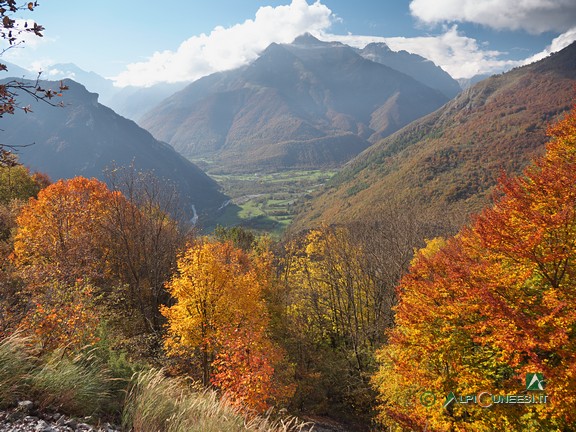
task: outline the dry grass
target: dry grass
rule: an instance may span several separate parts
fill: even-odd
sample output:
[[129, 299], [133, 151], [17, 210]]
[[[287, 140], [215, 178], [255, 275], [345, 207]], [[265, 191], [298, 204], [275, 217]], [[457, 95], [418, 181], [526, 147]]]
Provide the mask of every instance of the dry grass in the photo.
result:
[[152, 370], [137, 375], [127, 398], [123, 419], [123, 427], [134, 432], [216, 432], [225, 431], [284, 432], [308, 430], [310, 426], [301, 423], [294, 418], [282, 420], [273, 420], [269, 417], [259, 417], [255, 416], [247, 418], [223, 400], [218, 398], [215, 392], [207, 390], [192, 390], [180, 380], [165, 377], [162, 371]]
[[[112, 378], [110, 370], [89, 351], [71, 356], [60, 349], [43, 358], [39, 358], [31, 348], [30, 341], [18, 333], [0, 341], [0, 406], [9, 406], [22, 399], [32, 398], [42, 408], [52, 408], [66, 414], [81, 416], [114, 414], [103, 412], [117, 393], [118, 383]], [[247, 416], [229, 404], [212, 391], [193, 386], [183, 380], [165, 377], [161, 370], [150, 370], [134, 374], [123, 404], [122, 421], [124, 430], [136, 432], [245, 432], [301, 432], [310, 430], [311, 425], [302, 423], [295, 418], [274, 419], [270, 416]]]
[[108, 399], [110, 395], [111, 380], [108, 371], [88, 353], [79, 354], [72, 357], [58, 350], [43, 358], [39, 358], [34, 352], [30, 340], [20, 334], [16, 333], [0, 341], [0, 405], [9, 406], [22, 399], [32, 399], [39, 404], [40, 408], [52, 408], [57, 409], [64, 413], [82, 416], [96, 414]]
[[50, 407], [69, 414], [82, 416], [102, 413], [102, 409], [111, 397], [112, 380], [108, 370], [89, 353], [78, 354], [73, 357], [67, 357], [62, 351], [56, 350], [44, 362], [30, 374], [31, 392], [41, 409]]
[[20, 334], [14, 334], [0, 341], [0, 406], [6, 406], [12, 404], [27, 393], [29, 389], [28, 377], [34, 366], [34, 359], [28, 350], [29, 341]]

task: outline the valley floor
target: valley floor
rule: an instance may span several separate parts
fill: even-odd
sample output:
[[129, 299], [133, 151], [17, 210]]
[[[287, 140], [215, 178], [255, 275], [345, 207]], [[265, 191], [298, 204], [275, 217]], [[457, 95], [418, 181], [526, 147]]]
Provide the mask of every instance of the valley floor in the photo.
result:
[[307, 197], [330, 179], [337, 172], [331, 168], [330, 170], [293, 170], [270, 173], [219, 174], [208, 172], [208, 174], [220, 184], [224, 193], [228, 195], [231, 199], [223, 203], [215, 223], [224, 226], [232, 226], [239, 225], [257, 231], [268, 232], [275, 236], [279, 236], [288, 226], [294, 217], [299, 202]]

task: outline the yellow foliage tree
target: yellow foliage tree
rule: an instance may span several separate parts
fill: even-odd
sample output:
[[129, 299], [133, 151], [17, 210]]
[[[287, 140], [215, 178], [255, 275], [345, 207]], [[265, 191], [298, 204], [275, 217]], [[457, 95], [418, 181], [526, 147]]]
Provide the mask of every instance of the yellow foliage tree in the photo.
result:
[[374, 398], [369, 379], [376, 369], [375, 352], [386, 340], [385, 330], [392, 324], [391, 306], [395, 303], [395, 286], [400, 275], [405, 271], [412, 253], [411, 238], [403, 244], [402, 235], [388, 232], [386, 225], [393, 225], [391, 217], [387, 220], [313, 229], [304, 236], [295, 237], [286, 246], [284, 261], [284, 292], [279, 300], [284, 304], [282, 324], [286, 345], [298, 368], [299, 385], [297, 395], [299, 405], [319, 410], [331, 409], [335, 411], [350, 410], [347, 414], [366, 417], [372, 409]]
[[344, 227], [314, 229], [309, 232], [303, 242], [298, 246], [296, 241], [292, 246], [293, 252], [287, 268], [291, 302], [288, 314], [297, 322], [309, 321], [311, 329], [322, 338], [326, 338], [331, 345], [349, 350], [356, 369], [362, 372], [369, 370], [371, 361], [371, 352], [384, 341], [384, 330], [389, 326], [391, 319], [390, 308], [394, 301], [394, 291], [388, 288], [387, 280], [371, 268], [371, 264], [365, 246], [354, 241], [353, 237], [354, 233]]
[[265, 335], [269, 320], [263, 293], [269, 283], [267, 261], [252, 256], [228, 243], [212, 243], [205, 240], [190, 246], [178, 260], [178, 272], [167, 285], [168, 290], [175, 300], [175, 305], [161, 308], [162, 314], [168, 319], [165, 347], [169, 355], [199, 360], [204, 385], [215, 384], [234, 402], [259, 411], [265, 410], [273, 398], [275, 389], [272, 385], [275, 364], [282, 356], [280, 351]]

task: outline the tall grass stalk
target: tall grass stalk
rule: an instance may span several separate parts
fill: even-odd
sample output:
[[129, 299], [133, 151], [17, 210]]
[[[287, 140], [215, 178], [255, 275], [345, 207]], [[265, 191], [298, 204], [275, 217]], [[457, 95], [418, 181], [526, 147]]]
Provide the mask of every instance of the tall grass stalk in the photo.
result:
[[90, 352], [78, 354], [72, 358], [68, 356], [61, 350], [55, 350], [36, 370], [31, 373], [30, 380], [33, 396], [41, 408], [49, 407], [60, 410], [68, 414], [84, 416], [101, 413], [101, 409], [110, 397], [111, 377], [105, 366], [95, 358]]
[[185, 384], [180, 380], [165, 377], [162, 371], [152, 370], [135, 375], [132, 387], [128, 394], [123, 415], [123, 428], [135, 432], [218, 432], [225, 431], [229, 432], [244, 431], [267, 432], [284, 432], [305, 430], [306, 426], [293, 419], [274, 421], [269, 418], [255, 417], [246, 417], [224, 400], [218, 398], [215, 392], [208, 390], [189, 390]]
[[30, 352], [29, 345], [29, 340], [20, 334], [16, 333], [0, 341], [0, 406], [7, 406], [16, 402], [19, 398], [24, 397], [29, 390], [28, 379], [30, 373], [34, 365], [34, 359]]
[[[90, 351], [71, 356], [63, 350], [57, 350], [42, 359], [32, 353], [30, 340], [17, 333], [0, 341], [0, 406], [8, 406], [23, 398], [33, 399], [41, 409], [48, 408], [56, 409], [66, 414], [79, 416], [111, 414], [103, 411], [116, 404], [121, 405], [120, 400], [114, 402], [126, 380], [122, 379], [119, 387], [105, 363], [94, 355], [95, 351]], [[150, 370], [134, 374], [123, 405], [122, 420], [124, 429], [136, 432], [238, 432], [242, 431], [267, 432], [288, 432], [310, 430], [310, 425], [303, 424], [294, 418], [274, 420], [270, 417], [247, 416], [231, 406], [225, 399], [219, 398], [215, 392], [194, 387], [180, 379], [165, 377], [161, 370]]]

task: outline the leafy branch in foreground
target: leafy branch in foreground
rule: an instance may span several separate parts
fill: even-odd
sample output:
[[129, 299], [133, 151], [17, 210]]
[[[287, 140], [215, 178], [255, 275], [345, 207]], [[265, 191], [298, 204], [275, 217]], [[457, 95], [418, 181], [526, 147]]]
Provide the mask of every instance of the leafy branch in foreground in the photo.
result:
[[[15, 79], [10, 79], [0, 85], [0, 119], [5, 114], [14, 114], [19, 109], [31, 113], [31, 105], [21, 106], [16, 98], [22, 94], [27, 94], [37, 101], [45, 102], [53, 106], [62, 106], [62, 103], [54, 103], [53, 98], [62, 96], [62, 92], [69, 88], [61, 81], [58, 90], [47, 89], [40, 85], [40, 73], [36, 79], [31, 81]], [[8, 47], [2, 49], [0, 56], [8, 50], [24, 43], [24, 37], [29, 34], [42, 38], [44, 27], [33, 21], [15, 18], [15, 14], [23, 10], [32, 11], [38, 6], [38, 2], [28, 2], [20, 5], [14, 0], [0, 0], [0, 38], [8, 42]], [[3, 156], [6, 150], [15, 151], [19, 146], [0, 144]], [[5, 63], [0, 63], [0, 71], [7, 71], [8, 67]], [[0, 161], [5, 159], [1, 157]]]
[[[62, 97], [62, 92], [69, 89], [61, 80], [58, 91], [44, 88], [40, 85], [40, 73], [34, 82], [23, 80], [18, 80], [14, 79], [0, 85], [0, 119], [5, 114], [14, 114], [17, 109], [20, 109], [27, 113], [32, 111], [31, 105], [19, 106], [16, 98], [21, 91], [27, 94], [37, 101], [43, 101], [50, 105], [64, 107], [63, 102], [54, 103], [52, 99], [56, 97]], [[0, 64], [0, 68], [5, 65]]]

